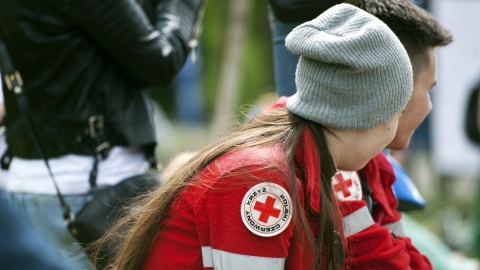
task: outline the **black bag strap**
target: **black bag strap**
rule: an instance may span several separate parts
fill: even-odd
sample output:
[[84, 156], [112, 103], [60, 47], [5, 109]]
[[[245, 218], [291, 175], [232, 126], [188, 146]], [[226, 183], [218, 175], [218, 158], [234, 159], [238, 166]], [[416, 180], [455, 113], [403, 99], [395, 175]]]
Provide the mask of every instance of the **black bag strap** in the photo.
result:
[[49, 164], [48, 157], [36, 128], [28, 102], [23, 91], [23, 82], [20, 73], [15, 67], [8, 51], [8, 49], [2, 34], [0, 32], [0, 69], [2, 72], [8, 90], [13, 91], [15, 98], [27, 124], [29, 132], [33, 139], [38, 152], [42, 158], [47, 168], [55, 188], [62, 210], [63, 218], [66, 225], [72, 224], [75, 220], [75, 216], [61, 193]]

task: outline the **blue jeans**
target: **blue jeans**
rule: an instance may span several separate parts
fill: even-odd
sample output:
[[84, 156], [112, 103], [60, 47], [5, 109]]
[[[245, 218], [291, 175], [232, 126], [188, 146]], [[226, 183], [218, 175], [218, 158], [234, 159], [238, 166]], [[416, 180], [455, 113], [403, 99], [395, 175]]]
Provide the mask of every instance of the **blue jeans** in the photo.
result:
[[28, 270], [64, 270], [63, 260], [58, 252], [46, 244], [44, 240], [39, 237], [38, 233], [25, 222], [25, 220], [13, 210], [7, 199], [6, 193], [2, 190], [0, 190], [0, 221], [0, 264], [3, 269]]
[[303, 22], [282, 22], [275, 18], [271, 11], [269, 16], [272, 23], [272, 42], [273, 50], [274, 72], [276, 89], [278, 96], [291, 96], [296, 92], [295, 79], [295, 72], [299, 56], [294, 54], [287, 49], [285, 45], [285, 38], [291, 30]]
[[[58, 250], [64, 258], [64, 263], [67, 269], [76, 270], [93, 269], [89, 259], [75, 239], [70, 234], [67, 229], [62, 217], [62, 213], [59, 201], [57, 195], [47, 195], [24, 193], [10, 192], [10, 201], [13, 207], [19, 214], [23, 215], [33, 228], [35, 228], [44, 239], [51, 247]], [[82, 194], [78, 195], [65, 195], [65, 200], [75, 214], [86, 202], [90, 195], [88, 194]]]

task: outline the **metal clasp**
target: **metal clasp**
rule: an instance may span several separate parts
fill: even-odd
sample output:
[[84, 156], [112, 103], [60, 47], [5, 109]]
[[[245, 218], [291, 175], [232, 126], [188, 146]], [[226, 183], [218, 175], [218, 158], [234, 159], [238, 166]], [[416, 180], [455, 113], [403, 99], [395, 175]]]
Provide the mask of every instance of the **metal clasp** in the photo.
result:
[[96, 153], [100, 153], [103, 159], [106, 159], [110, 151], [111, 146], [109, 142], [107, 141], [106, 141], [102, 143], [95, 148]]
[[96, 138], [100, 133], [104, 132], [104, 116], [102, 115], [94, 115], [88, 118], [88, 128], [89, 126], [88, 132], [91, 138]]
[[19, 72], [17, 70], [12, 73], [8, 73], [4, 75], [5, 82], [8, 90], [12, 91], [12, 90], [17, 94], [22, 93], [23, 81]]
[[78, 235], [78, 231], [76, 225], [75, 226], [76, 219], [75, 214], [71, 211], [68, 208], [68, 214], [65, 214], [64, 212], [64, 223], [71, 233], [71, 234], [75, 236]]

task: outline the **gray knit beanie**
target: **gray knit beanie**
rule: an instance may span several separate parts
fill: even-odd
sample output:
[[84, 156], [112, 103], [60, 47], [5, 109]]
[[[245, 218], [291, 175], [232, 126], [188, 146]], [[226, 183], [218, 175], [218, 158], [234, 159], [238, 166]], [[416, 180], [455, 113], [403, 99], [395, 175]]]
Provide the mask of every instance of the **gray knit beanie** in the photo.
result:
[[368, 129], [383, 123], [403, 108], [410, 98], [413, 86], [413, 79], [412, 68], [408, 55], [400, 41], [387, 25], [372, 15], [352, 5], [346, 4], [340, 4], [332, 7], [313, 20], [298, 26], [286, 37], [286, 45], [289, 50], [300, 56], [296, 71], [296, 80], [297, 92], [287, 100], [287, 108], [292, 112], [304, 118], [332, 127], [347, 129]]

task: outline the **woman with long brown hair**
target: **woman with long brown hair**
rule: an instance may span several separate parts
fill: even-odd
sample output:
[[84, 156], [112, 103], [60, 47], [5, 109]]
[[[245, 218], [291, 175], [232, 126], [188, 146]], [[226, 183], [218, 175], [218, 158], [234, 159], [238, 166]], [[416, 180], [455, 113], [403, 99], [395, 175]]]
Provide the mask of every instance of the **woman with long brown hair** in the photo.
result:
[[[362, 245], [348, 242], [345, 238], [370, 228], [373, 222], [356, 218], [363, 208], [349, 207], [348, 203], [338, 203], [333, 193], [332, 178], [338, 170], [360, 170], [393, 139], [401, 112], [410, 97], [412, 89], [412, 68], [406, 51], [391, 30], [377, 18], [351, 5], [341, 4], [333, 7], [315, 19], [296, 28], [287, 37], [286, 44], [289, 49], [300, 56], [296, 74], [297, 93], [288, 99], [285, 107], [268, 110], [220, 140], [206, 147], [173, 174], [163, 186], [150, 194], [132, 208], [130, 214], [113, 227], [98, 244], [116, 247], [117, 251], [110, 262], [109, 269], [337, 269], [348, 263], [348, 250]], [[378, 247], [365, 249], [365, 254], [376, 254]]]

